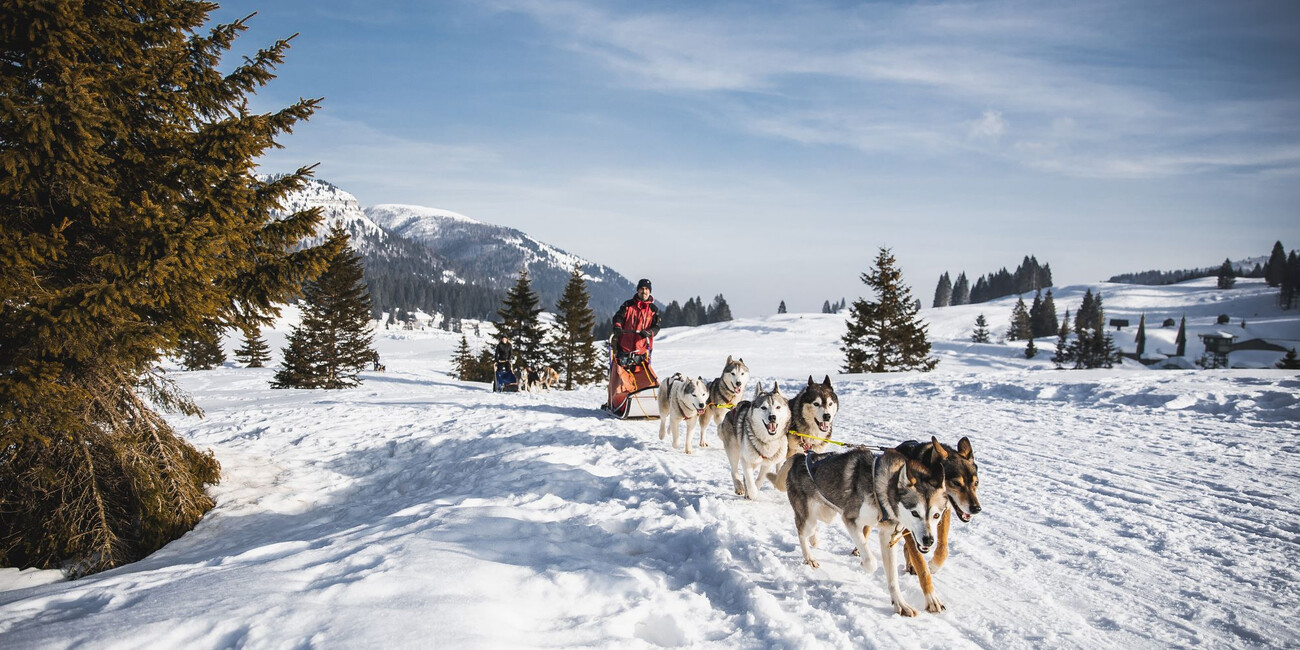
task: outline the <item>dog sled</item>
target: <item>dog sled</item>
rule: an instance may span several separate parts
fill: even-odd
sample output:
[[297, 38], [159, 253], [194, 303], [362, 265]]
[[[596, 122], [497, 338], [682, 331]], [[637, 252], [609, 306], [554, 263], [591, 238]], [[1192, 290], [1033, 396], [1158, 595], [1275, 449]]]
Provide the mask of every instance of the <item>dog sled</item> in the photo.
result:
[[609, 380], [608, 400], [602, 409], [621, 419], [659, 419], [658, 397], [659, 381], [649, 362], [648, 355], [631, 352], [611, 352]]
[[493, 392], [518, 392], [520, 389], [520, 385], [516, 376], [509, 364], [502, 363], [497, 365], [494, 375], [492, 388]]

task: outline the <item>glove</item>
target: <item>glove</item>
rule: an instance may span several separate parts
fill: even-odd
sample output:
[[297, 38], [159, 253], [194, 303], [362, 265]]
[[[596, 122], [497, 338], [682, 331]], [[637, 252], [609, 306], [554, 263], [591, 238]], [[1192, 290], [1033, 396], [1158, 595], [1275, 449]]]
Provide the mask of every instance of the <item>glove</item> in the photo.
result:
[[651, 336], [650, 332], [646, 330], [640, 330], [635, 333], [641, 338], [650, 338]]

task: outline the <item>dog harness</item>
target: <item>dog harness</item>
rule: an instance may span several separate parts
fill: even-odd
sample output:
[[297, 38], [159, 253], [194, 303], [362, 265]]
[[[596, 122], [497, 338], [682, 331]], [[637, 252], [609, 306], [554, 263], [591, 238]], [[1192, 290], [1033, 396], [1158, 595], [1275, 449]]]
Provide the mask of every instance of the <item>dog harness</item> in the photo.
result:
[[[790, 429], [789, 434], [804, 438], [808, 438], [825, 442], [841, 446], [848, 446], [848, 443], [840, 442], [827, 438], [823, 438], [807, 434], [800, 433], [796, 430]], [[808, 443], [800, 442], [801, 447], [807, 452], [811, 450], [812, 444]]]
[[736, 405], [734, 401], [739, 394], [735, 387], [728, 388], [725, 376], [719, 378], [719, 381], [721, 381], [724, 394], [730, 394], [729, 400], [730, 398], [734, 403], [708, 403], [707, 406], [712, 407], [726, 409], [734, 408]]
[[[886, 507], [876, 488], [876, 476], [880, 469], [880, 464], [883, 460], [883, 455], [878, 456], [873, 453], [872, 474], [871, 478], [872, 494], [876, 502], [877, 509], [883, 517], [886, 513]], [[805, 453], [804, 466], [819, 497], [828, 503], [834, 504], [822, 494], [817, 486], [813, 470], [818, 465], [830, 459], [835, 454], [826, 454], [826, 457], [819, 459], [815, 462], [810, 462], [811, 454]], [[889, 546], [893, 546], [902, 538], [903, 532], [899, 531], [897, 525], [891, 536]], [[882, 519], [877, 523], [878, 525], [897, 521], [896, 513], [890, 512], [890, 517]], [[858, 447], [870, 450], [871, 446], [859, 445]]]

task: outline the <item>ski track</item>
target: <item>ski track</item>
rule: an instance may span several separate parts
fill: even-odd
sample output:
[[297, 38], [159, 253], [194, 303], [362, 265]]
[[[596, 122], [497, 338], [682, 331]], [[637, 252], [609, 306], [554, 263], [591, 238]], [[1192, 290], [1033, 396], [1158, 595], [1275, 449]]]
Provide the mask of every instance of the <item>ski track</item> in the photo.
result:
[[[710, 445], [689, 456], [658, 440], [656, 422], [622, 422], [598, 414], [602, 390], [505, 395], [424, 374], [373, 374], [354, 395], [301, 390], [290, 401], [261, 389], [264, 373], [237, 383], [186, 377], [190, 389], [203, 396], [207, 418], [177, 420], [196, 445], [216, 448], [226, 480], [214, 489], [219, 505], [192, 533], [138, 563], [81, 580], [0, 593], [0, 645], [7, 647], [352, 647], [363, 644], [373, 625], [387, 625], [386, 644], [411, 646], [664, 647], [707, 645], [746, 648], [908, 647], [932, 648], [1146, 647], [1296, 645], [1300, 640], [1294, 563], [1300, 542], [1296, 380], [1219, 379], [1189, 393], [1194, 377], [1064, 381], [1039, 386], [1014, 380], [836, 380], [843, 408], [835, 429], [838, 439], [884, 445], [936, 435], [948, 444], [969, 435], [980, 465], [983, 512], [967, 525], [954, 520], [949, 563], [935, 577], [946, 613], [928, 614], [915, 578], [899, 572], [904, 597], [922, 613], [915, 620], [894, 616], [882, 572], [864, 573], [839, 522], [820, 526], [819, 570], [803, 565], [788, 503], [768, 484], [753, 503], [733, 494], [715, 424], [706, 435]], [[139, 609], [130, 628], [103, 633], [112, 618]]]

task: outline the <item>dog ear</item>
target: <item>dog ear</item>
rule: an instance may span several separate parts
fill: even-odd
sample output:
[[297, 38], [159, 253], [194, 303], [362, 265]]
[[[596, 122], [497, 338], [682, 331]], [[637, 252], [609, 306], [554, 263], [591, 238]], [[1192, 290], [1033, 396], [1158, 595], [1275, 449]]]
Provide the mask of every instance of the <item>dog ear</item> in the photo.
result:
[[811, 386], [810, 387], [815, 385], [814, 377], [811, 374], [808, 379], [808, 386]]
[[725, 365], [729, 365], [733, 363], [734, 363], [733, 358], [731, 355], [729, 355], [725, 364]]
[[959, 442], [957, 448], [957, 454], [966, 459], [973, 459], [973, 451], [972, 446], [968, 438], [963, 436]]
[[916, 485], [916, 479], [909, 474], [908, 467], [908, 462], [904, 462], [900, 469], [898, 486], [901, 490]]
[[931, 443], [935, 453], [939, 460], [947, 460], [947, 453], [935, 436], [932, 436], [932, 441]]
[[831, 388], [831, 381], [829, 377], [829, 375], [826, 375], [824, 379], [823, 386], [828, 387], [826, 388]]
[[772, 394], [776, 395], [780, 395], [779, 382], [778, 384], [775, 380], [774, 383]]

